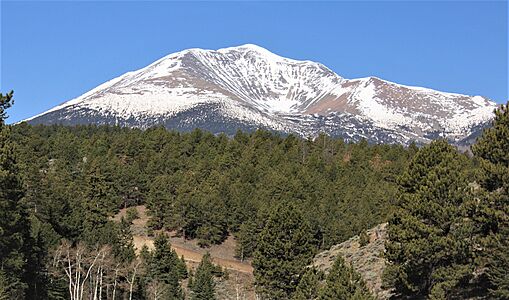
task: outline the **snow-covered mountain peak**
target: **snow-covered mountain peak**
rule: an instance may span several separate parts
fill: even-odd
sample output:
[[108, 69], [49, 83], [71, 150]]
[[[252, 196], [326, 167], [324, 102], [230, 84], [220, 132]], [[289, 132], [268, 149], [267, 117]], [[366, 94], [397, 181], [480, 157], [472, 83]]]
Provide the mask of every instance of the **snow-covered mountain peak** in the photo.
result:
[[285, 58], [277, 55], [262, 47], [255, 44], [244, 44], [242, 45], [237, 46], [222, 48], [216, 50], [217, 52], [226, 53], [234, 51], [237, 52], [254, 52], [259, 54], [264, 55], [275, 57], [277, 57], [280, 59], [287, 59]]
[[[496, 104], [483, 97], [440, 92], [427, 88], [400, 85], [373, 76], [349, 80], [341, 77], [320, 63], [309, 61], [299, 61], [283, 57], [257, 45], [248, 44], [213, 50], [194, 48], [170, 54], [141, 69], [121, 75], [74, 99], [30, 119], [34, 123], [41, 122], [74, 124], [89, 123], [98, 118], [104, 123], [143, 127], [164, 124], [169, 127], [183, 125], [176, 121], [185, 116], [185, 126], [204, 126], [213, 131], [235, 131], [232, 124], [242, 123], [250, 128], [262, 127], [284, 132], [292, 132], [306, 136], [314, 135], [321, 131], [349, 139], [364, 137], [377, 141], [396, 141], [406, 143], [411, 140], [426, 141], [438, 135], [457, 140], [472, 134], [472, 130], [489, 121]], [[213, 114], [216, 130], [209, 124], [202, 124], [196, 121], [210, 119]], [[206, 107], [212, 111], [195, 111]], [[370, 135], [384, 135], [375, 138]]]

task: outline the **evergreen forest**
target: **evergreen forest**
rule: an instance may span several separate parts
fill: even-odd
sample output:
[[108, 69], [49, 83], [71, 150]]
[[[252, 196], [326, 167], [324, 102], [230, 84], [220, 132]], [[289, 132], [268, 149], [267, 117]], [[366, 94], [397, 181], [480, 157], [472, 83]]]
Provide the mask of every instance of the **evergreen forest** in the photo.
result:
[[[388, 222], [388, 237], [383, 255], [388, 262], [382, 280], [394, 299], [509, 299], [509, 105], [503, 105], [496, 112], [492, 126], [484, 131], [468, 153], [462, 153], [442, 139], [422, 147], [348, 142], [323, 135], [306, 139], [291, 135], [281, 136], [262, 129], [249, 133], [240, 131], [233, 136], [216, 135], [197, 129], [191, 132], [177, 132], [158, 127], [144, 130], [107, 126], [32, 126], [25, 123], [6, 125], [7, 113], [15, 97], [10, 93], [0, 95], [0, 299], [216, 299], [215, 281], [229, 275], [206, 254], [196, 269], [190, 269], [171, 247], [167, 234], [171, 232], [187, 240], [196, 240], [203, 249], [221, 244], [231, 235], [236, 240], [236, 259], [252, 263], [256, 292], [259, 299], [375, 299], [358, 273], [339, 256], [327, 274], [310, 267], [315, 254], [381, 223]], [[154, 248], [135, 249], [131, 229], [132, 215], [113, 221], [119, 210], [144, 205], [149, 213], [148, 225], [154, 237]]]

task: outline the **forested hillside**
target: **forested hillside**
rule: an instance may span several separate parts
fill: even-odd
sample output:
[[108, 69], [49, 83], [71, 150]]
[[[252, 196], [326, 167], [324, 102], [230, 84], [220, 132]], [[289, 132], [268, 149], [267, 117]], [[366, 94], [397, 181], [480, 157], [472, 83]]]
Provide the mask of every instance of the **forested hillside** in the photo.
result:
[[[482, 282], [479, 286], [497, 297], [507, 297], [507, 275], [503, 273], [507, 262], [507, 161], [508, 137], [507, 108], [498, 112], [494, 127], [486, 132], [474, 148], [474, 159], [460, 153], [442, 140], [421, 149], [396, 145], [371, 145], [366, 142], [348, 143], [322, 135], [314, 139], [301, 139], [291, 135], [283, 136], [260, 130], [252, 133], [238, 132], [235, 136], [215, 135], [197, 129], [188, 133], [172, 132], [160, 127], [143, 130], [114, 127], [5, 125], [5, 110], [12, 104], [12, 94], [2, 95], [0, 122], [1, 250], [0, 299], [214, 299], [214, 279], [229, 275], [205, 258], [197, 271], [191, 271], [171, 248], [165, 233], [172, 231], [187, 239], [198, 240], [202, 248], [221, 243], [231, 234], [237, 241], [236, 253], [239, 260], [252, 259], [257, 294], [263, 299], [373, 299], [361, 277], [346, 263], [339, 258], [327, 276], [309, 267], [315, 254], [383, 222], [389, 222], [386, 258], [390, 264], [384, 279], [398, 297], [426, 297], [433, 294], [434, 299], [446, 299], [467, 293], [466, 282]], [[138, 255], [134, 250], [131, 229], [132, 215], [115, 222], [112, 217], [121, 209], [144, 204], [150, 216], [149, 225], [156, 234], [155, 249], [144, 248]], [[482, 296], [484, 291], [475, 289], [475, 293]]]
[[135, 205], [146, 204], [151, 214], [150, 227], [179, 230], [185, 238], [198, 238], [204, 246], [213, 243], [219, 243], [230, 233], [235, 234], [242, 243], [239, 255], [246, 257], [250, 255], [252, 246], [250, 233], [260, 231], [271, 207], [282, 201], [291, 201], [305, 212], [305, 218], [311, 225], [316, 246], [326, 247], [344, 240], [385, 220], [388, 206], [395, 195], [395, 179], [416, 149], [407, 150], [400, 146], [357, 144], [348, 144], [322, 136], [314, 140], [302, 140], [293, 136], [281, 137], [262, 130], [251, 134], [239, 132], [232, 138], [222, 135], [217, 136], [198, 130], [188, 133], [170, 132], [160, 127], [144, 131], [124, 128], [86, 126], [87, 127], [33, 126], [22, 124], [12, 128], [13, 140], [17, 147], [18, 163], [26, 189], [25, 201], [39, 219], [48, 225], [48, 234], [73, 240], [86, 240], [92, 243], [108, 241], [108, 232], [99, 235], [94, 223], [115, 213], [118, 209]]

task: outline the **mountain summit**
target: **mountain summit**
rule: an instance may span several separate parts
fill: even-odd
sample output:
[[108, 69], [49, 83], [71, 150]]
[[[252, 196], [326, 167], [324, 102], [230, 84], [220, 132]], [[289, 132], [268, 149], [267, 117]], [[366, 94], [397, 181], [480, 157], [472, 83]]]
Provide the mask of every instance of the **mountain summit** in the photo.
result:
[[279, 56], [259, 46], [248, 44], [216, 50], [190, 49], [168, 55], [139, 70], [126, 73], [101, 85], [86, 93], [25, 121], [34, 124], [105, 124], [145, 128], [160, 125], [185, 132], [199, 127], [216, 133], [223, 132], [231, 135], [239, 129], [250, 130], [261, 128], [304, 136], [316, 136], [319, 132], [353, 141], [365, 138], [369, 141], [407, 144], [411, 141], [425, 143], [436, 137], [444, 137], [458, 144], [470, 137], [491, 120], [496, 104], [484, 97], [441, 92], [425, 88], [400, 85], [374, 77], [355, 79], [344, 79], [320, 63], [295, 60]]

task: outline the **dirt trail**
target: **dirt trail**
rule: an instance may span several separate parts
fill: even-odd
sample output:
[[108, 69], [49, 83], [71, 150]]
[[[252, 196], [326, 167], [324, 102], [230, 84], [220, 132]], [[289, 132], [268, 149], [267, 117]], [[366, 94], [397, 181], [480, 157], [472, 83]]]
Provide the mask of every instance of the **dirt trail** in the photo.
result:
[[[184, 256], [185, 261], [193, 263], [199, 263], [202, 257], [208, 250], [214, 263], [227, 269], [252, 275], [253, 269], [249, 262], [242, 262], [234, 258], [235, 241], [231, 236], [221, 245], [216, 245], [206, 249], [198, 247], [196, 241], [187, 241], [181, 238], [175, 237], [170, 237], [170, 241], [173, 248], [179, 256]], [[154, 244], [153, 237], [146, 236], [147, 228], [146, 226], [148, 218], [145, 206], [137, 206], [136, 208], [138, 212], [139, 218], [134, 220], [132, 226], [133, 236], [133, 240], [137, 253], [145, 245], [150, 249], [154, 249]], [[126, 214], [126, 210], [122, 209], [113, 219], [117, 221]]]
[[[227, 259], [218, 257], [211, 252], [211, 256], [214, 263], [230, 270], [251, 274], [253, 270], [252, 266], [246, 262], [241, 262], [237, 260]], [[185, 261], [199, 263], [204, 255], [203, 251], [198, 251], [178, 244], [172, 243], [171, 247], [175, 250], [179, 257], [184, 256]], [[137, 251], [141, 250], [141, 249], [145, 244], [149, 249], [153, 249], [154, 245], [153, 238], [148, 237], [144, 236], [133, 236], [134, 244]]]

